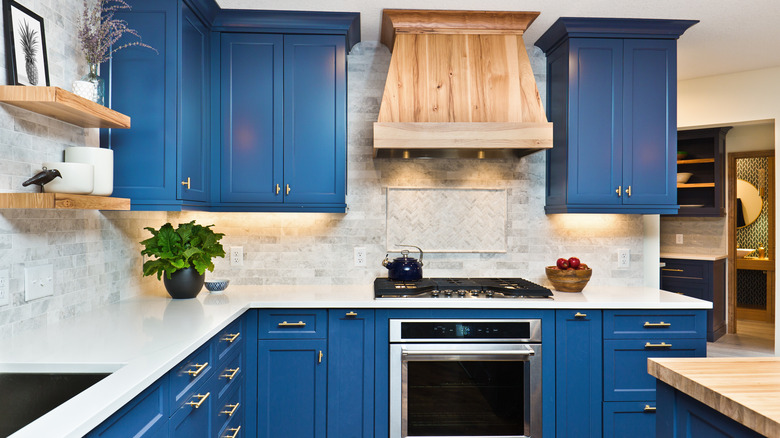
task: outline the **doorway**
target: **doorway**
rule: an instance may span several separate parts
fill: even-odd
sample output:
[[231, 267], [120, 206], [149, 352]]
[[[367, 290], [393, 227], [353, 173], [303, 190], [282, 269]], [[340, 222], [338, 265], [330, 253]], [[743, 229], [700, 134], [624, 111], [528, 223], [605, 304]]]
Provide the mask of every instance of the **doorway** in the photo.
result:
[[775, 199], [774, 150], [729, 153], [727, 182], [728, 202], [728, 323], [728, 332], [749, 335], [774, 345], [775, 295]]

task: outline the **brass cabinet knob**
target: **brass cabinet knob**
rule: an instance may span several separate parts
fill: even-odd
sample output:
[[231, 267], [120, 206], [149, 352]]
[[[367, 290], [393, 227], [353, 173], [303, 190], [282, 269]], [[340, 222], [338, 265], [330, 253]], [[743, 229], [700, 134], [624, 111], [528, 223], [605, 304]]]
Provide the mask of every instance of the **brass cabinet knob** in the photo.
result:
[[616, 192], [619, 198], [620, 197], [622, 196], [622, 185], [619, 185], [617, 189], [616, 188]]
[[627, 197], [631, 197], [632, 193], [631, 187], [630, 184], [626, 190], [626, 194], [629, 196]]
[[182, 181], [181, 184], [183, 186], [185, 186], [189, 191], [191, 184], [191, 179], [189, 176], [186, 181]]
[[277, 195], [279, 194], [281, 189], [280, 190], [280, 185], [278, 184], [276, 184], [275, 190], [275, 194]]
[[286, 184], [286, 190], [285, 194], [288, 195], [290, 194], [291, 189], [289, 184]]
[[358, 314], [356, 312], [352, 311], [346, 313], [346, 317], [356, 317]]

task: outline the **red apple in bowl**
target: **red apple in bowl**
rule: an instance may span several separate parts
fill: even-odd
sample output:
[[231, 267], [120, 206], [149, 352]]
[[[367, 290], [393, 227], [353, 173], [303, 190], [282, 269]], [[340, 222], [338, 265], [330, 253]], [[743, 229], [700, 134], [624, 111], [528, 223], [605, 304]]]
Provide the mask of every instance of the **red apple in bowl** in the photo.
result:
[[581, 263], [579, 259], [575, 257], [570, 257], [568, 260], [568, 266], [574, 269], [578, 269], [580, 267]]
[[563, 270], [567, 270], [565, 269], [569, 268], [569, 263], [567, 259], [563, 258], [559, 258], [556, 263], [557, 268]]

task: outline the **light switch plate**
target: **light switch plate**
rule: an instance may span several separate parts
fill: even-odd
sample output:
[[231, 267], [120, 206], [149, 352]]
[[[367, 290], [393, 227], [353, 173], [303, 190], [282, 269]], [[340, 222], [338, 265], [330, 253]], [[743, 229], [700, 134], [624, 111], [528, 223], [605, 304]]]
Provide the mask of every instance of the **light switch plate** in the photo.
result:
[[49, 264], [48, 265], [44, 265], [25, 268], [25, 301], [29, 301], [40, 298], [54, 295], [54, 290], [53, 265]]
[[0, 270], [0, 306], [2, 306], [10, 304], [9, 270]]

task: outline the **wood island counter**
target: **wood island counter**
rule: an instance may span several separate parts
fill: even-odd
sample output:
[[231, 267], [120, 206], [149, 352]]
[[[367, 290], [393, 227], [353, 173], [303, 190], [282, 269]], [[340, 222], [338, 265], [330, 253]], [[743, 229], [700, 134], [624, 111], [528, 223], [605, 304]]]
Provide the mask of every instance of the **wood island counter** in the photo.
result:
[[657, 394], [658, 436], [699, 437], [728, 437], [732, 436], [749, 437], [780, 437], [780, 357], [743, 357], [739, 358], [657, 358], [648, 360], [648, 373], [658, 379]]

